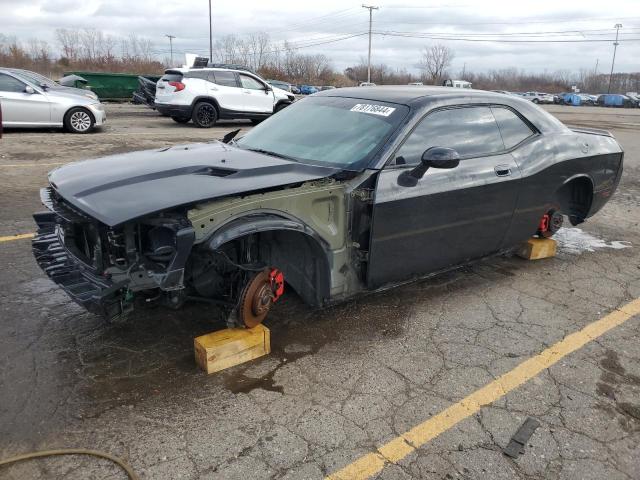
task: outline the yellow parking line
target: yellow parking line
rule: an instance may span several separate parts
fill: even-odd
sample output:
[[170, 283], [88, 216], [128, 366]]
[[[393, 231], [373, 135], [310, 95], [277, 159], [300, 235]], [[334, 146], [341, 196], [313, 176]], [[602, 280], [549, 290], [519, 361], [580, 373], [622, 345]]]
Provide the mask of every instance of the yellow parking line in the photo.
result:
[[54, 163], [33, 163], [11, 164], [0, 164], [0, 168], [3, 167], [19, 167], [40, 166], [46, 166], [63, 165], [68, 162], [56, 162]]
[[325, 480], [365, 480], [382, 471], [386, 463], [397, 463], [421, 446], [477, 412], [484, 406], [492, 403], [553, 365], [569, 354], [640, 313], [640, 297], [608, 314], [604, 317], [569, 335], [559, 342], [541, 352], [465, 398], [378, 448], [377, 451], [364, 455], [352, 463], [325, 478]]
[[27, 233], [25, 234], [19, 234], [8, 236], [1, 236], [0, 239], [0, 243], [3, 242], [25, 239], [33, 238], [35, 235], [34, 233]]

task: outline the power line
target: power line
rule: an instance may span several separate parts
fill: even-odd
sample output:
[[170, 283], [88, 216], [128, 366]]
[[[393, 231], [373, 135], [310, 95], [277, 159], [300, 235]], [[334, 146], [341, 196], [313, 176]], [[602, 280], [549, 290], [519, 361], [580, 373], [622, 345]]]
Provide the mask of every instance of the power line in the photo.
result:
[[[395, 37], [414, 38], [454, 41], [476, 42], [497, 43], [607, 43], [613, 41], [613, 39], [578, 39], [538, 40], [516, 39], [498, 39], [474, 38], [455, 36], [448, 36], [407, 32], [381, 31], [374, 31], [373, 34], [378, 35]], [[640, 38], [626, 38], [625, 42], [640, 41]]]
[[528, 17], [533, 19], [528, 21], [526, 16], [519, 20], [515, 21], [477, 22], [456, 22], [444, 21], [430, 22], [426, 21], [412, 22], [406, 22], [399, 20], [382, 20], [377, 23], [381, 23], [426, 25], [455, 26], [464, 26], [468, 25], [473, 26], [511, 25], [546, 24], [554, 24], [579, 23], [593, 21], [603, 22], [613, 20], [638, 20], [640, 17], [636, 16], [634, 17], [579, 17], [565, 18], [554, 20], [535, 20], [535, 17]]

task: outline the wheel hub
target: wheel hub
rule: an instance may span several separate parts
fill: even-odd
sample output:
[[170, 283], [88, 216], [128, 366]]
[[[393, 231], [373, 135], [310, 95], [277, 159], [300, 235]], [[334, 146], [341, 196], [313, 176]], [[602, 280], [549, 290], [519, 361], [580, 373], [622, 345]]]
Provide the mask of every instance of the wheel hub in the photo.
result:
[[249, 328], [253, 328], [262, 322], [266, 317], [274, 302], [276, 302], [284, 292], [284, 276], [278, 269], [264, 269], [253, 276], [246, 284], [242, 292], [238, 310], [238, 323]]

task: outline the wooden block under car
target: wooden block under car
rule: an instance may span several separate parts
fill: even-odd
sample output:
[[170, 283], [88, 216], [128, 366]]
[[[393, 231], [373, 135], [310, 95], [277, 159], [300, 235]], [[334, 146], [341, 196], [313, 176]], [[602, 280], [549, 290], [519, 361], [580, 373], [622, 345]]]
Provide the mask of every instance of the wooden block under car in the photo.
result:
[[194, 346], [196, 363], [209, 374], [261, 357], [270, 353], [270, 332], [268, 328], [260, 324], [250, 329], [235, 328], [221, 330], [194, 338]]
[[522, 244], [516, 252], [516, 254], [522, 258], [529, 260], [535, 260], [553, 257], [556, 255], [557, 242], [555, 240], [548, 238], [531, 238], [526, 243]]

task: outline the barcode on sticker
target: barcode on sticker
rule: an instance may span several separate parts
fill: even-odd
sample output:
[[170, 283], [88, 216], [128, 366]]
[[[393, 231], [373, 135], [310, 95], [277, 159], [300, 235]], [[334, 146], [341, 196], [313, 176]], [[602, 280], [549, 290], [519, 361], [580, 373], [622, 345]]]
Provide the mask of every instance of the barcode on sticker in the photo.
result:
[[386, 117], [392, 114], [395, 110], [395, 108], [381, 105], [369, 104], [357, 104], [351, 108], [351, 111], [363, 113], [367, 113]]

